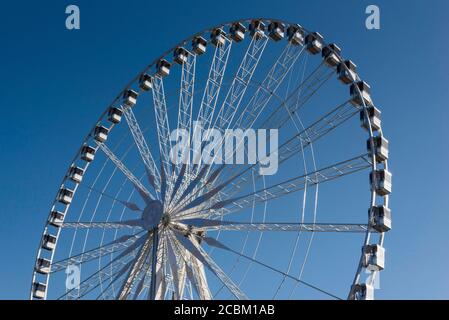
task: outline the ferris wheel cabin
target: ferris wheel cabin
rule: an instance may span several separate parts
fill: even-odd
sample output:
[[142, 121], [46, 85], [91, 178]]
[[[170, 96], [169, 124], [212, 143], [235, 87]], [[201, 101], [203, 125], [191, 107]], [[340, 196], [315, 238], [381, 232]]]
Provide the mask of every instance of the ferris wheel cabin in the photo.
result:
[[131, 107], [133, 107], [137, 102], [138, 93], [135, 91], [131, 89], [127, 90], [126, 90], [123, 95], [123, 102], [126, 106]]
[[49, 224], [57, 228], [61, 227], [63, 223], [65, 215], [63, 214], [65, 213], [56, 210], [52, 210], [52, 211], [49, 218]]
[[341, 53], [341, 49], [335, 44], [330, 44], [326, 46], [325, 46], [322, 51], [322, 56], [326, 64], [331, 67], [336, 67], [340, 63], [340, 59], [339, 57]]
[[32, 287], [33, 297], [39, 299], [43, 299], [45, 298], [46, 290], [46, 286], [44, 283], [38, 282], [34, 282]]
[[305, 34], [304, 30], [301, 25], [296, 24], [292, 24], [294, 25], [290, 25], [287, 29], [287, 37], [289, 42], [294, 45], [303, 45], [305, 40], [304, 38]]
[[254, 20], [250, 23], [249, 27], [250, 35], [257, 40], [265, 36], [265, 25], [262, 21], [258, 20]]
[[360, 283], [362, 284], [356, 284], [352, 286], [351, 290], [351, 294], [355, 299], [360, 300], [373, 300], [374, 298], [374, 289], [372, 285], [364, 283]]
[[144, 91], [149, 91], [152, 87], [152, 82], [153, 80], [151, 76], [145, 73], [139, 77], [139, 87]]
[[82, 148], [81, 155], [81, 159], [87, 162], [90, 162], [94, 160], [95, 152], [96, 154], [96, 149], [90, 146], [86, 145]]
[[108, 112], [108, 120], [113, 123], [116, 124], [120, 123], [123, 113], [124, 112], [120, 109], [115, 107], [111, 107]]
[[224, 45], [226, 40], [225, 37], [225, 33], [222, 28], [215, 28], [211, 33], [210, 38], [211, 36], [211, 41], [215, 46], [219, 47]]
[[277, 22], [273, 21], [275, 22], [271, 22], [268, 26], [268, 30], [270, 38], [274, 40], [274, 41], [278, 41], [284, 38], [285, 32], [285, 26], [283, 23]]
[[43, 236], [42, 243], [42, 248], [50, 251], [54, 250], [56, 246], [56, 236], [47, 233]]
[[181, 65], [187, 62], [188, 56], [188, 51], [185, 49], [181, 47], [179, 47], [174, 50], [173, 55], [175, 63]]
[[390, 172], [384, 169], [382, 169], [374, 171], [374, 175], [373, 174], [373, 172], [370, 173], [370, 183], [372, 186], [373, 182], [373, 175], [374, 177], [375, 175], [375, 191], [378, 195], [383, 196], [387, 195], [391, 193], [392, 185], [392, 176]]
[[[386, 232], [390, 230], [391, 230], [392, 222], [391, 217], [391, 213], [390, 209], [386, 206], [385, 205], [381, 205], [379, 206], [375, 206], [372, 208], [373, 214], [373, 223], [372, 228], [379, 232]], [[370, 215], [372, 210], [368, 209], [368, 215]]]
[[51, 265], [51, 264], [50, 260], [43, 258], [39, 258], [36, 262], [35, 271], [41, 274], [46, 274], [50, 273]]
[[69, 171], [68, 175], [71, 180], [76, 183], [81, 183], [84, 174], [84, 170], [82, 168], [74, 166], [72, 166]]
[[158, 61], [156, 65], [157, 75], [161, 76], [159, 77], [164, 77], [169, 75], [171, 66], [171, 63], [164, 59], [162, 59]]
[[[376, 157], [376, 161], [379, 162], [383, 162], [388, 159], [389, 152], [388, 145], [388, 140], [383, 137], [384, 136], [378, 135], [380, 136], [373, 137], [374, 147], [374, 152]], [[367, 150], [370, 154], [372, 152], [371, 147], [371, 141], [369, 138], [367, 141]]]
[[58, 201], [66, 205], [70, 204], [72, 201], [74, 193], [73, 190], [63, 187], [62, 187], [59, 192], [58, 195]]
[[236, 42], [240, 42], [244, 40], [245, 36], [246, 29], [244, 25], [242, 23], [238, 22], [233, 24], [232, 25], [229, 30], [230, 36], [231, 34], [231, 39]]
[[365, 113], [365, 109], [360, 111], [360, 116], [361, 126], [367, 130], [369, 129], [369, 123], [371, 124], [371, 130], [376, 131], [380, 130], [381, 126], [381, 111], [375, 107], [371, 106], [366, 109], [370, 121], [368, 123], [368, 120]]
[[352, 83], [356, 81], [357, 75], [356, 71], [357, 67], [351, 60], [346, 60], [338, 65], [337, 68], [338, 79], [344, 84], [348, 84]]
[[205, 53], [206, 51], [207, 42], [204, 38], [200, 36], [197, 36], [192, 39], [192, 48], [194, 52], [198, 55], [201, 55]]
[[373, 102], [372, 103], [371, 94], [371, 87], [364, 81], [359, 81], [359, 82], [351, 84], [350, 88], [351, 102], [352, 104], [356, 106], [360, 106], [364, 104], [367, 106], [371, 106]]
[[308, 34], [305, 39], [306, 49], [312, 54], [317, 54], [322, 50], [324, 38], [323, 37], [320, 33], [316, 32], [311, 32], [313, 33]]
[[367, 269], [371, 271], [380, 271], [384, 269], [385, 265], [385, 248], [377, 244], [373, 244], [375, 245], [367, 245], [363, 247], [363, 252], [364, 256], [363, 261], [363, 266]]
[[103, 126], [97, 126], [95, 129], [94, 136], [95, 140], [101, 143], [103, 143], [107, 140], [109, 132], [109, 129]]

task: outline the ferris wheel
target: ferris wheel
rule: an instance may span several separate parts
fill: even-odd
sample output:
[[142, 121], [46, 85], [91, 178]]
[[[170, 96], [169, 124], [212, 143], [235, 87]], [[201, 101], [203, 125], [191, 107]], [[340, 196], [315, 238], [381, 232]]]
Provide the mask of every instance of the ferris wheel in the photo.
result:
[[[391, 189], [391, 174], [388, 168], [388, 141], [382, 133], [380, 112], [372, 100], [370, 86], [359, 77], [355, 63], [342, 57], [340, 48], [335, 44], [326, 44], [321, 33], [308, 31], [298, 24], [274, 19], [257, 18], [228, 22], [200, 32], [182, 41], [159, 57], [138, 74], [109, 105], [86, 136], [71, 163], [56, 194], [40, 241], [32, 277], [30, 299], [311, 299], [373, 299], [380, 272], [385, 266], [384, 235], [392, 228], [388, 202]], [[188, 132], [189, 140], [181, 161], [173, 161], [178, 137], [176, 132]], [[230, 130], [243, 132], [243, 139], [234, 141], [233, 147], [220, 152]], [[277, 165], [274, 174], [263, 174], [269, 159]], [[252, 150], [249, 145], [255, 141], [261, 152]], [[192, 143], [199, 136], [199, 151]], [[207, 148], [207, 158], [201, 157]]]

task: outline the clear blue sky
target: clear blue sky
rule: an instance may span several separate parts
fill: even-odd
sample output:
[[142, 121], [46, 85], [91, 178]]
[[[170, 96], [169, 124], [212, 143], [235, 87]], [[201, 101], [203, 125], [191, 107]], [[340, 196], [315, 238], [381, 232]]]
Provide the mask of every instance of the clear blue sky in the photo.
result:
[[[105, 106], [141, 68], [180, 40], [202, 29], [228, 20], [260, 16], [296, 21], [311, 30], [317, 30], [343, 47], [345, 55], [350, 57], [362, 67], [364, 77], [375, 87], [375, 98], [383, 113], [383, 128], [391, 143], [391, 166], [394, 176], [394, 192], [391, 198], [394, 228], [387, 238], [388, 267], [382, 274], [382, 290], [376, 294], [380, 298], [423, 298], [428, 299], [449, 298], [448, 251], [449, 200], [447, 184], [449, 173], [447, 169], [449, 153], [447, 139], [449, 62], [447, 55], [449, 44], [447, 40], [449, 3], [445, 1], [288, 1], [246, 0], [231, 4], [227, 1], [57, 1], [40, 4], [36, 2], [2, 3], [0, 11], [0, 62], [2, 119], [0, 129], [1, 207], [0, 241], [3, 253], [0, 269], [0, 298], [27, 298], [36, 249], [45, 219], [57, 187], [79, 143]], [[364, 28], [365, 6], [376, 3], [381, 9], [381, 30], [369, 31]], [[71, 3], [79, 5], [81, 12], [81, 31], [65, 30], [65, 7]]]

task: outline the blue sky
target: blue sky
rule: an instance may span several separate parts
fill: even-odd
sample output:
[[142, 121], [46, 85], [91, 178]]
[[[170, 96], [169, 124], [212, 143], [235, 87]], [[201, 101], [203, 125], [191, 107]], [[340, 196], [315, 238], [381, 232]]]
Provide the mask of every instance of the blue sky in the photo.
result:
[[[447, 194], [448, 162], [447, 134], [449, 65], [446, 55], [449, 49], [447, 38], [449, 4], [445, 1], [300, 1], [253, 1], [247, 0], [231, 6], [228, 2], [194, 1], [155, 2], [151, 1], [61, 1], [40, 5], [35, 2], [2, 4], [0, 18], [1, 42], [0, 59], [2, 122], [0, 133], [2, 179], [0, 193], [1, 209], [0, 242], [3, 248], [2, 264], [0, 268], [0, 299], [27, 298], [36, 249], [49, 206], [62, 177], [81, 140], [105, 107], [134, 75], [156, 57], [179, 41], [204, 28], [229, 20], [252, 17], [273, 17], [298, 22], [310, 30], [319, 30], [329, 42], [336, 41], [344, 50], [344, 54], [357, 62], [364, 77], [372, 84], [376, 103], [382, 109], [383, 129], [390, 141], [394, 188], [391, 200], [394, 228], [386, 240], [388, 268], [381, 275], [382, 289], [376, 296], [386, 299], [449, 299], [449, 286], [447, 246], [449, 242], [448, 223], [449, 198]], [[65, 30], [65, 7], [71, 3], [79, 5], [81, 12], [81, 31]], [[364, 27], [365, 6], [375, 4], [381, 8], [381, 30], [370, 31]]]

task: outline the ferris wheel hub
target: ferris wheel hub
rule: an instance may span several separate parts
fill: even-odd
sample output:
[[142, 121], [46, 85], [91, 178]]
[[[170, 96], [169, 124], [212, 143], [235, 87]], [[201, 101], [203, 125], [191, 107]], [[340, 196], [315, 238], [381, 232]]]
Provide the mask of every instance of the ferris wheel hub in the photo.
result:
[[158, 200], [154, 200], [149, 202], [147, 206], [145, 208], [142, 214], [143, 225], [146, 230], [152, 230], [156, 228], [161, 221], [163, 214], [163, 207], [162, 203]]
[[170, 215], [168, 214], [163, 214], [161, 221], [163, 226], [166, 227], [170, 224], [171, 220]]

